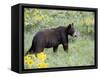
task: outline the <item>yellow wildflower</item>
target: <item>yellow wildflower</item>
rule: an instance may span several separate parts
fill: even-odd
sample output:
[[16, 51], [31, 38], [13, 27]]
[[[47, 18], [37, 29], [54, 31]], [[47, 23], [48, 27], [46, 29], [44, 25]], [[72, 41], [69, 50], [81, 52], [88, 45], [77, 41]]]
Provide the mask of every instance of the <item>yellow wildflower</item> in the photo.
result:
[[37, 56], [41, 61], [45, 61], [46, 59], [46, 53], [45, 55], [42, 51], [41, 53], [37, 54]]
[[37, 67], [40, 68], [47, 68], [48, 67], [48, 63], [45, 63], [44, 62], [37, 64]]
[[31, 66], [35, 63], [34, 62], [33, 60], [29, 60], [27, 63], [28, 67], [31, 68], [33, 67]]
[[32, 55], [28, 55], [24, 57], [24, 62], [29, 66], [27, 67], [32, 68], [32, 66], [34, 63], [34, 61], [32, 59]]
[[27, 61], [31, 59], [29, 56], [24, 56], [24, 62], [27, 63]]
[[[24, 61], [30, 70], [31, 68], [32, 70], [32, 67], [33, 65], [37, 67], [38, 68], [47, 68], [48, 67], [48, 63], [43, 62], [46, 60], [46, 54], [42, 52], [40, 53], [38, 53], [36, 58], [35, 54], [29, 54], [26, 56], [24, 56]], [[38, 63], [38, 64], [37, 65], [37, 63]]]

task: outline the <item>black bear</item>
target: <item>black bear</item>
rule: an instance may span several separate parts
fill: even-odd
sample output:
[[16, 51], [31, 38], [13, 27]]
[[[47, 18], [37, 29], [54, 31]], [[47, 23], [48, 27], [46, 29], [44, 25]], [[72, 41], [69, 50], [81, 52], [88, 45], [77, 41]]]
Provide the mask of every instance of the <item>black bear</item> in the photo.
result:
[[59, 45], [60, 44], [64, 45], [63, 46], [64, 51], [66, 51], [68, 48], [68, 35], [75, 36], [76, 36], [75, 33], [74, 24], [72, 24], [74, 23], [70, 24], [66, 27], [61, 27], [49, 29], [42, 30], [44, 31], [37, 32], [33, 39], [32, 44], [30, 48], [27, 52], [26, 54], [31, 53], [37, 54], [38, 53], [43, 52], [44, 48], [49, 48], [53, 47], [53, 51], [56, 52]]

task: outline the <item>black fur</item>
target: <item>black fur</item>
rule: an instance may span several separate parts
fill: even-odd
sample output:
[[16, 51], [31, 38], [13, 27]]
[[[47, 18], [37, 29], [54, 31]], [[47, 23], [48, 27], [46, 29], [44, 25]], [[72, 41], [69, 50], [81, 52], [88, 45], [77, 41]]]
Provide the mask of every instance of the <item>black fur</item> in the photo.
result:
[[68, 35], [74, 36], [73, 35], [75, 31], [73, 26], [73, 22], [72, 24], [70, 24], [66, 27], [57, 27], [59, 28], [46, 29], [42, 31], [38, 32], [37, 33], [34, 37], [32, 43], [31, 47], [30, 48], [27, 52], [26, 54], [31, 53], [38, 54], [36, 53], [43, 52], [44, 48], [49, 48], [53, 47], [53, 51], [56, 52], [59, 45], [60, 44], [64, 45], [63, 46], [64, 51], [67, 51], [68, 49]]

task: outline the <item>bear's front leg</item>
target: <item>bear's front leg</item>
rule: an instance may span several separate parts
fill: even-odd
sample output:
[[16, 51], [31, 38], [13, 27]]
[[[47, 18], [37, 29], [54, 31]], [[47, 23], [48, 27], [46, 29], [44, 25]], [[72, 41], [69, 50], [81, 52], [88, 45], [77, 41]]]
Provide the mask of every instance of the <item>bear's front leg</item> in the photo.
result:
[[66, 43], [62, 45], [64, 46], [63, 47], [64, 51], [68, 52], [68, 44]]
[[53, 52], [56, 52], [58, 47], [59, 46], [54, 46], [53, 48]]

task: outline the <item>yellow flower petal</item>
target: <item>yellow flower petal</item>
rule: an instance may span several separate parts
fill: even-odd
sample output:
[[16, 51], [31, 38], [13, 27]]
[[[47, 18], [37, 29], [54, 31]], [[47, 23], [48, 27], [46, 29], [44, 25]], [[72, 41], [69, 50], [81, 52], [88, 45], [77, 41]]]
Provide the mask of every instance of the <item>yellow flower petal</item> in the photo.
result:
[[45, 63], [44, 62], [37, 64], [37, 67], [40, 68], [47, 68], [48, 67], [48, 63]]
[[45, 61], [46, 59], [46, 54], [45, 54], [41, 52], [41, 54], [40, 52], [37, 56], [41, 61]]
[[26, 62], [31, 59], [30, 57], [26, 56], [24, 58], [24, 62], [28, 63]]
[[28, 67], [31, 68], [32, 68], [32, 67], [34, 63], [34, 61], [33, 60], [29, 60], [27, 63]]

